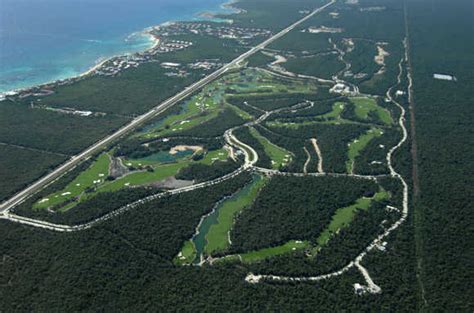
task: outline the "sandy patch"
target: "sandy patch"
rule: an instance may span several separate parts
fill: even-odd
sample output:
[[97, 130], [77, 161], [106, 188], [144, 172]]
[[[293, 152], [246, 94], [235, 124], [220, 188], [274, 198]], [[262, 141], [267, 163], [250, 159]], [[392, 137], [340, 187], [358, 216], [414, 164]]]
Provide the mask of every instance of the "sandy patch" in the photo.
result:
[[178, 153], [179, 152], [183, 152], [188, 150], [192, 150], [195, 153], [203, 150], [203, 147], [201, 146], [195, 146], [181, 145], [177, 145], [179, 146], [172, 147], [169, 152], [172, 155], [174, 155]]
[[194, 184], [194, 181], [183, 180], [179, 180], [174, 177], [169, 177], [165, 179], [157, 182], [152, 183], [148, 185], [156, 188], [169, 189], [176, 189], [190, 186]]
[[377, 48], [378, 52], [377, 56], [374, 57], [375, 61], [378, 65], [385, 66], [385, 57], [389, 56], [390, 55], [387, 51], [386, 52], [382, 46], [378, 45]]
[[[310, 27], [306, 30], [310, 33], [316, 34], [319, 33], [339, 33], [343, 32], [343, 29], [341, 28], [334, 28], [323, 26], [319, 27]], [[305, 32], [305, 30], [302, 31]]]

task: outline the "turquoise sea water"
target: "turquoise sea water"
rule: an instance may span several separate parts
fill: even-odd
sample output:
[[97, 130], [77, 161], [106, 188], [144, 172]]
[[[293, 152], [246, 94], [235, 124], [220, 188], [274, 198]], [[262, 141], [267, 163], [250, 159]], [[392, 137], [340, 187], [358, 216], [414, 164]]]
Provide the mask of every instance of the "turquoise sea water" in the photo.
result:
[[204, 11], [225, 12], [220, 6], [227, 0], [0, 0], [0, 92], [8, 91], [75, 76], [86, 71], [99, 61], [112, 56], [145, 50], [152, 45], [149, 37], [140, 33], [143, 29], [169, 21], [198, 19], [197, 14]]

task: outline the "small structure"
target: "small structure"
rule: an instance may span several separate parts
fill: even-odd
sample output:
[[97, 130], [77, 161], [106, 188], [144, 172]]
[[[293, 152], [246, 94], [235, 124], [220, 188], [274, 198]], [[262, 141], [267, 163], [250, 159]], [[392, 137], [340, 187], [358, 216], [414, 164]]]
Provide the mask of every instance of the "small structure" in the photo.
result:
[[450, 81], [457, 81], [457, 78], [454, 76], [446, 74], [436, 74], [436, 73], [433, 75], [434, 79]]
[[366, 288], [358, 283], [355, 283], [354, 286], [354, 290], [357, 295], [361, 295], [365, 293], [366, 292]]
[[331, 93], [341, 94], [342, 95], [353, 96], [357, 95], [357, 92], [353, 90], [351, 90], [351, 87], [343, 83], [340, 82], [336, 84], [328, 91]]

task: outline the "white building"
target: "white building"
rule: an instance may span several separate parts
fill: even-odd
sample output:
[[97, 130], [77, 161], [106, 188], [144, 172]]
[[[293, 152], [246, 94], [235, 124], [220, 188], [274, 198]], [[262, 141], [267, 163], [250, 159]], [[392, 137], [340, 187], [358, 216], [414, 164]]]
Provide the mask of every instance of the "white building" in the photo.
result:
[[440, 80], [453, 81], [457, 81], [456, 77], [451, 75], [445, 74], [435, 74], [432, 76], [436, 79]]

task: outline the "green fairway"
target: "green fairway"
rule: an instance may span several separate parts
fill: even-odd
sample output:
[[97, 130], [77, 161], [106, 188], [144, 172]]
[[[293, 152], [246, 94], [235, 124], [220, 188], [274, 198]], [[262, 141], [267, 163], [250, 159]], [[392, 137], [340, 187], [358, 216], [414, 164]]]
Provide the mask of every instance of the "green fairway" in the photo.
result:
[[191, 240], [187, 240], [189, 241], [186, 241], [180, 253], [175, 257], [174, 262], [177, 265], [187, 265], [192, 264], [196, 257], [196, 249], [194, 244]]
[[146, 138], [152, 138], [162, 136], [189, 129], [213, 118], [217, 116], [219, 112], [218, 108], [220, 103], [223, 98], [223, 87], [216, 82], [211, 84], [198, 94], [194, 96], [183, 104], [181, 112], [178, 114], [171, 115], [144, 128], [144, 130], [137, 135]]
[[[175, 176], [179, 170], [195, 163], [191, 158], [186, 158], [177, 162], [168, 164], [162, 164], [159, 162], [148, 162], [136, 160], [133, 163], [125, 162], [133, 165], [150, 166], [153, 168], [153, 172], [145, 170], [133, 172], [114, 181], [106, 181], [108, 175], [110, 162], [108, 154], [104, 153], [93, 163], [89, 169], [83, 172], [65, 188], [38, 201], [34, 206], [34, 208], [42, 209], [72, 201], [57, 209], [62, 212], [69, 210], [73, 207], [80, 201], [92, 198], [98, 193], [116, 191], [120, 189], [149, 184], [163, 180], [169, 177]], [[228, 152], [224, 149], [217, 150], [208, 152], [202, 160], [195, 162], [204, 164], [209, 165], [217, 161], [225, 161], [228, 157]], [[81, 195], [84, 195], [79, 201], [74, 199]], [[87, 193], [83, 193], [88, 189], [94, 189]]]
[[331, 237], [335, 234], [341, 229], [349, 226], [354, 217], [358, 210], [368, 210], [370, 206], [373, 201], [381, 201], [389, 198], [389, 194], [385, 190], [381, 190], [371, 198], [366, 198], [364, 197], [357, 200], [356, 203], [350, 206], [338, 209], [334, 215], [333, 215], [331, 223], [328, 226], [319, 236], [316, 241], [318, 245], [313, 249], [313, 253], [317, 253], [321, 248], [323, 246], [327, 244]]
[[251, 205], [251, 204], [265, 184], [266, 179], [256, 175], [253, 182], [244, 188], [232, 197], [221, 204], [219, 208], [217, 208], [218, 214], [217, 223], [211, 226], [206, 236], [207, 243], [205, 247], [205, 251], [207, 255], [211, 255], [215, 252], [219, 252], [225, 250], [229, 245], [229, 234], [234, 222], [235, 216], [245, 208]]
[[200, 92], [182, 105], [182, 109], [180, 113], [171, 115], [144, 128], [137, 136], [145, 138], [152, 138], [170, 135], [193, 128], [214, 118], [227, 106], [231, 108], [234, 112], [245, 120], [251, 120], [252, 116], [246, 112], [234, 106], [225, 103], [226, 96], [231, 89], [233, 96], [239, 95], [247, 97], [267, 95], [271, 95], [275, 93], [307, 93], [316, 91], [315, 85], [305, 83], [297, 80], [291, 81], [282, 81], [264, 71], [253, 69], [248, 69], [243, 71], [243, 75], [234, 73], [227, 75], [206, 87]]
[[192, 157], [195, 151], [189, 150], [184, 151], [179, 151], [174, 154], [170, 154], [169, 151], [160, 151], [153, 154], [147, 157], [137, 159], [133, 159], [123, 158], [123, 164], [128, 167], [132, 166], [136, 168], [140, 168], [146, 166], [151, 166], [161, 164], [174, 163], [188, 159]]
[[252, 263], [261, 261], [267, 258], [292, 252], [293, 251], [304, 249], [311, 249], [313, 255], [317, 254], [322, 247], [327, 244], [331, 237], [341, 229], [349, 226], [358, 210], [368, 210], [371, 204], [375, 201], [381, 201], [389, 198], [390, 197], [389, 193], [382, 189], [371, 198], [364, 197], [359, 199], [352, 205], [337, 210], [333, 216], [330, 223], [319, 236], [316, 240], [317, 245], [313, 246], [309, 241], [301, 241], [293, 240], [279, 246], [262, 249], [245, 253], [227, 256], [218, 260], [220, 262], [233, 262], [240, 261], [244, 263]]
[[264, 260], [264, 259], [272, 257], [279, 255], [290, 253], [294, 251], [304, 249], [310, 247], [310, 243], [308, 241], [304, 241], [292, 240], [282, 245], [270, 248], [266, 248], [259, 250], [246, 253], [240, 255], [242, 262], [247, 263], [252, 263]]
[[122, 188], [131, 187], [147, 184], [160, 181], [172, 176], [176, 175], [179, 170], [187, 166], [190, 162], [181, 162], [179, 163], [170, 164], [166, 165], [162, 165], [155, 167], [153, 172], [146, 171], [132, 173], [114, 181], [104, 185], [98, 188], [97, 192], [107, 192], [116, 191]]
[[367, 120], [370, 112], [375, 112], [380, 120], [387, 125], [393, 125], [393, 120], [389, 111], [377, 105], [376, 100], [372, 98], [362, 97], [354, 97], [349, 99], [355, 106], [355, 112], [356, 116], [364, 120]]
[[373, 128], [369, 130], [369, 131], [350, 143], [349, 142], [348, 159], [346, 163], [347, 172], [350, 173], [353, 171], [353, 164], [355, 160], [360, 154], [360, 153], [367, 145], [373, 138], [379, 137], [383, 135], [383, 131], [377, 128]]
[[[176, 163], [166, 164], [159, 164], [153, 167], [154, 171], [152, 172], [146, 171], [136, 172], [123, 177], [100, 187], [97, 191], [100, 192], [116, 191], [122, 188], [131, 187], [148, 184], [155, 182], [157, 182], [176, 175], [180, 169], [184, 168], [195, 161], [188, 159]], [[206, 154], [206, 156], [201, 160], [196, 163], [210, 165], [214, 162], [219, 160], [223, 161], [227, 159], [227, 151], [223, 149], [212, 151]]]
[[239, 108], [238, 107], [227, 103], [227, 106], [231, 108], [235, 113], [243, 119], [248, 121], [253, 119], [253, 116]]
[[251, 127], [250, 132], [263, 146], [266, 154], [269, 156], [272, 161], [272, 169], [278, 169], [283, 166], [287, 165], [291, 160], [291, 153], [288, 151], [272, 143], [265, 137], [260, 134], [255, 128]]
[[333, 104], [332, 111], [327, 113], [317, 117], [320, 117], [318, 118], [331, 119], [340, 119], [340, 116], [344, 110], [345, 106], [345, 103], [343, 102], [337, 102]]
[[342, 124], [353, 123], [352, 121], [342, 118], [341, 115], [345, 108], [346, 104], [343, 102], [335, 102], [332, 107], [332, 110], [329, 112], [315, 117], [314, 120], [304, 120], [298, 121], [285, 122], [285, 120], [279, 121], [273, 121], [266, 124], [272, 127], [285, 127], [289, 128], [296, 129], [302, 126], [312, 125], [317, 124]]
[[218, 149], [220, 150], [216, 150], [207, 152], [204, 158], [198, 162], [206, 165], [210, 165], [213, 163], [217, 161], [223, 161], [227, 160], [228, 156], [228, 151], [224, 149]]
[[51, 207], [71, 200], [81, 195], [86, 189], [96, 187], [104, 183], [107, 176], [108, 176], [109, 170], [110, 159], [108, 154], [102, 153], [98, 158], [87, 170], [83, 172], [63, 189], [40, 200], [34, 205], [34, 208], [38, 209]]

